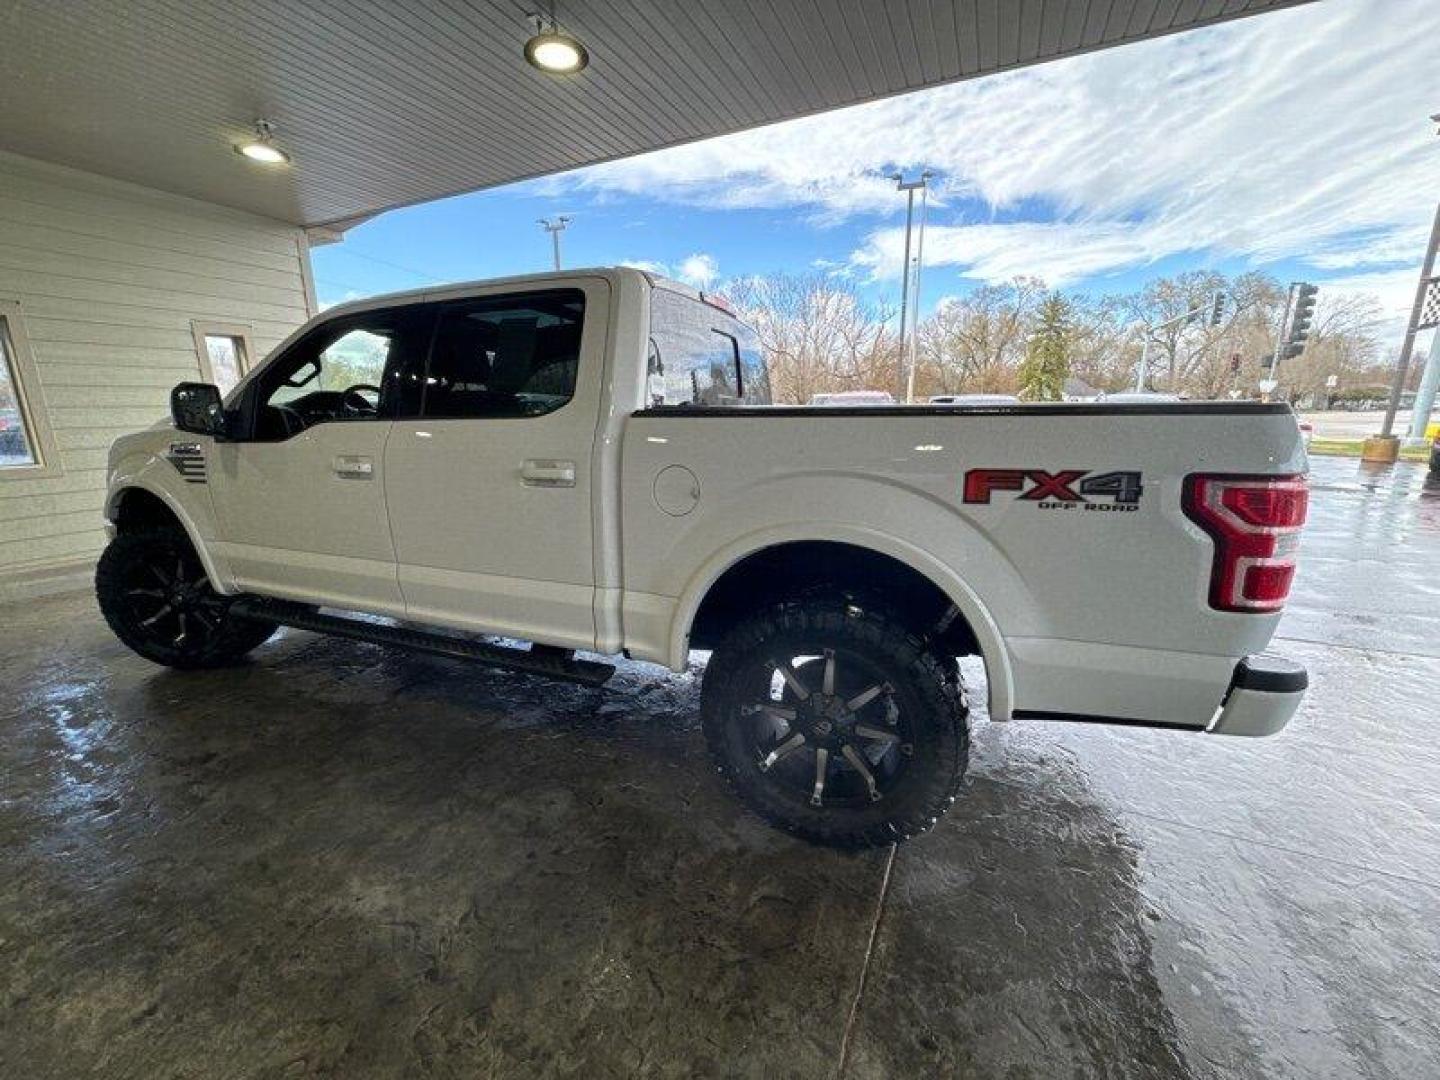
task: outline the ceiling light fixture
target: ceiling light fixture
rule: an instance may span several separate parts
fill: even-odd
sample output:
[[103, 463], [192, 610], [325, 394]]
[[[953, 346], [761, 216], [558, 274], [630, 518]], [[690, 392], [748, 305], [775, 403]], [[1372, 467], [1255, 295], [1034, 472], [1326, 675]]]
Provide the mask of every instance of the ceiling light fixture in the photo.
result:
[[588, 51], [577, 39], [561, 31], [556, 20], [552, 7], [551, 14], [535, 14], [530, 17], [535, 31], [525, 44], [524, 55], [527, 62], [542, 72], [560, 75], [574, 74], [585, 68], [589, 61]]
[[265, 119], [257, 119], [255, 123], [256, 136], [254, 140], [235, 146], [236, 152], [254, 161], [269, 165], [281, 165], [289, 163], [290, 157], [287, 153], [275, 146], [273, 140], [274, 131], [273, 124]]

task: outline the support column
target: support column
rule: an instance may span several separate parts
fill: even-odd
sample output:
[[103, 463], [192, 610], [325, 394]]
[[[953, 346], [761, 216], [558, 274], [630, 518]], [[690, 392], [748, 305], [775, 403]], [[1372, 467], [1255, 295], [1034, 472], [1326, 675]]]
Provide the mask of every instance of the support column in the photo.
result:
[[1432, 413], [1438, 387], [1440, 387], [1440, 328], [1432, 336], [1426, 365], [1422, 374], [1414, 403], [1408, 441], [1412, 443], [1424, 442], [1426, 429]]

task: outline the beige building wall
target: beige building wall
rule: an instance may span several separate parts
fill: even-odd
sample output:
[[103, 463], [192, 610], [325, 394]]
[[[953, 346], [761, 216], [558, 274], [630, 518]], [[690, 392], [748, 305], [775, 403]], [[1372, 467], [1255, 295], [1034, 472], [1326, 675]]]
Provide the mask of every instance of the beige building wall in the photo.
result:
[[107, 449], [113, 438], [167, 416], [169, 390], [178, 381], [202, 378], [203, 331], [245, 336], [254, 364], [316, 310], [305, 235], [295, 226], [0, 152], [0, 319], [9, 318], [11, 346], [28, 352], [20, 366], [29, 408], [38, 424], [49, 428], [50, 459], [41, 470], [0, 469], [0, 596], [43, 590], [45, 582], [87, 572], [104, 543], [101, 512]]

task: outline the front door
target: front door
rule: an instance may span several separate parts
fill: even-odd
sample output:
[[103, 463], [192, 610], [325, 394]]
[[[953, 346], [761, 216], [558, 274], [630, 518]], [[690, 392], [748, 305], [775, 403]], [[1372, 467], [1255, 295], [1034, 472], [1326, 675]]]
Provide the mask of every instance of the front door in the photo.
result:
[[577, 647], [595, 647], [593, 541], [591, 468], [607, 327], [609, 286], [600, 279], [524, 293], [493, 292], [440, 303], [417, 420], [397, 420], [386, 450], [387, 500], [402, 590], [410, 619]]
[[221, 548], [242, 590], [373, 613], [403, 614], [385, 502], [384, 452], [408, 386], [413, 389], [414, 369], [428, 342], [430, 309], [416, 304], [342, 316], [314, 328], [256, 375], [241, 396], [236, 415], [239, 439], [217, 444], [211, 481]]

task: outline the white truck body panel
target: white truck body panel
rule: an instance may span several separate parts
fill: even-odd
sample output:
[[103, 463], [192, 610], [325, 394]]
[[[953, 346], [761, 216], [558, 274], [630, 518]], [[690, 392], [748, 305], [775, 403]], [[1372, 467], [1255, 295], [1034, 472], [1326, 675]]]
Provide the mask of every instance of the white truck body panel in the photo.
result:
[[[293, 336], [235, 390], [232, 403], [299, 337], [330, 320], [403, 305], [558, 288], [583, 290], [586, 302], [575, 396], [548, 415], [506, 419], [404, 419], [318, 424], [279, 442], [218, 442], [162, 426], [118, 440], [112, 449], [108, 517], [132, 485], [158, 494], [183, 522], [216, 588], [400, 617], [453, 629], [497, 633], [557, 646], [619, 652], [681, 669], [693, 619], [711, 585], [742, 558], [775, 545], [804, 541], [841, 542], [889, 556], [919, 572], [951, 599], [974, 633], [988, 671], [993, 719], [1040, 712], [1203, 729], [1215, 721], [1239, 658], [1265, 649], [1279, 614], [1227, 613], [1208, 606], [1213, 542], [1181, 509], [1182, 482], [1196, 471], [1270, 476], [1305, 472], [1304, 450], [1290, 412], [1230, 403], [1151, 406], [1057, 405], [682, 409], [648, 408], [646, 360], [653, 278], [623, 269], [549, 274], [404, 294], [331, 309]], [[1017, 490], [996, 489], [986, 501], [964, 501], [966, 473], [987, 468], [1137, 474], [1142, 491], [1132, 503], [1021, 499]], [[203, 457], [208, 483], [188, 481], [168, 459], [177, 444]], [[1266, 726], [1240, 717], [1232, 728]]]
[[[1302, 472], [1305, 465], [1292, 418], [1281, 414], [1130, 415], [1084, 407], [1036, 407], [969, 412], [945, 407], [835, 415], [821, 409], [705, 416], [642, 414], [627, 425], [622, 479], [627, 641], [635, 654], [676, 666], [682, 661], [687, 623], [707, 586], [731, 563], [761, 547], [788, 539], [831, 540], [875, 548], [907, 563], [942, 585], [974, 628], [998, 625], [1005, 644], [997, 655], [985, 650], [997, 718], [1015, 709], [1154, 720], [1204, 727], [1219, 704], [1215, 683], [1224, 684], [1238, 657], [1264, 649], [1279, 616], [1219, 613], [1205, 603], [1212, 563], [1210, 541], [1181, 509], [1182, 479], [1194, 471], [1253, 473]], [[1144, 491], [1134, 512], [1062, 510], [997, 494], [988, 505], [963, 505], [959, 488], [967, 468], [1005, 466], [1141, 471]], [[700, 494], [693, 511], [676, 517], [655, 505], [653, 478], [676, 464], [693, 472]]]

